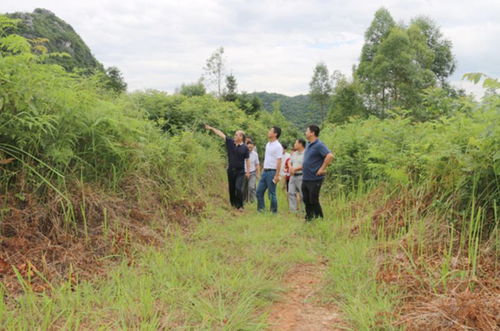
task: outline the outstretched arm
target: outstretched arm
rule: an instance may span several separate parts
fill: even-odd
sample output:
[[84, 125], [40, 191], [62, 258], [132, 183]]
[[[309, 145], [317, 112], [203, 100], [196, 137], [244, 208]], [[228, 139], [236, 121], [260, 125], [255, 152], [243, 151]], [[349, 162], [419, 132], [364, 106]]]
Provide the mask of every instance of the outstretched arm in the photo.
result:
[[207, 124], [205, 124], [205, 129], [209, 130], [213, 132], [217, 135], [223, 139], [226, 139], [226, 135], [221, 131], [220, 130], [210, 126]]

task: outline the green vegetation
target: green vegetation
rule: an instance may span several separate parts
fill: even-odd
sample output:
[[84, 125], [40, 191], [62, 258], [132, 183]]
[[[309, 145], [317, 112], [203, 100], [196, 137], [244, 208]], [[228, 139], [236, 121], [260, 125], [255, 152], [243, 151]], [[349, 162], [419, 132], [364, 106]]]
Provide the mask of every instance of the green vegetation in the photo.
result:
[[[411, 296], [396, 311], [402, 316], [396, 324], [413, 329], [446, 328], [446, 317], [436, 318], [436, 312], [420, 301], [433, 300], [447, 308], [455, 304], [450, 297], [459, 290], [465, 297], [470, 290], [478, 296], [490, 294], [481, 284], [497, 284], [497, 273], [500, 267], [500, 218], [498, 213], [500, 193], [500, 161], [499, 154], [500, 138], [498, 105], [500, 98], [495, 92], [500, 86], [497, 80], [486, 77], [484, 84], [493, 91], [478, 104], [464, 98], [459, 112], [449, 113], [436, 120], [415, 123], [413, 116], [402, 116], [394, 114], [389, 118], [352, 119], [343, 125], [327, 124], [322, 133], [323, 139], [331, 148], [336, 157], [325, 185], [330, 194], [340, 197], [332, 201], [337, 213], [347, 213], [338, 218], [353, 220], [343, 228], [343, 233], [351, 233], [355, 239], [348, 245], [335, 247], [331, 274], [334, 289], [346, 298], [346, 310], [362, 329], [369, 329], [382, 323], [376, 312], [384, 307], [391, 307], [394, 303], [395, 287]], [[470, 327], [494, 329], [494, 311], [499, 308], [492, 303], [484, 308], [483, 323], [457, 313], [448, 311], [447, 318]], [[358, 248], [360, 253], [376, 256], [378, 263], [375, 269], [364, 264], [357, 253], [344, 260], [337, 259], [340, 252], [351, 253], [350, 244]], [[365, 287], [349, 286], [349, 277], [355, 277], [360, 271], [362, 275], [368, 275], [363, 283]], [[476, 298], [462, 305], [463, 309], [477, 305]], [[373, 296], [374, 301], [363, 295], [366, 291], [379, 294]], [[483, 75], [471, 74], [469, 78], [478, 82]], [[449, 302], [440, 303], [444, 295]], [[427, 299], [417, 299], [418, 295]]]
[[[127, 177], [135, 173], [153, 177], [170, 178], [169, 172], [177, 168], [176, 157], [181, 157], [174, 149], [181, 150], [175, 144], [173, 139], [168, 139], [152, 122], [148, 121], [145, 112], [132, 106], [127, 96], [118, 99], [100, 88], [95, 78], [86, 79], [66, 73], [61, 67], [39, 63], [37, 56], [21, 52], [14, 54], [4, 53], [0, 60], [0, 67], [2, 86], [0, 96], [2, 132], [0, 133], [2, 158], [12, 157], [16, 161], [2, 167], [2, 186], [8, 189], [12, 185], [19, 184], [20, 177], [27, 181], [22, 190], [44, 192], [49, 189], [63, 195], [69, 181], [77, 179], [99, 183], [116, 187]], [[203, 149], [194, 143], [193, 148]]]
[[274, 102], [279, 101], [281, 105], [281, 110], [284, 117], [298, 128], [303, 129], [309, 124], [314, 123], [320, 123], [321, 116], [317, 105], [312, 102], [309, 95], [298, 95], [292, 97], [276, 93], [264, 92], [254, 92], [249, 94], [249, 95], [258, 97], [262, 102], [263, 106], [267, 111], [272, 112]]
[[280, 277], [294, 264], [315, 259], [307, 242], [299, 234], [304, 225], [296, 219], [290, 220], [283, 217], [270, 223], [267, 215], [251, 215], [227, 219], [224, 211], [221, 215], [202, 221], [194, 232], [184, 235], [173, 227], [167, 227], [163, 236], [165, 240], [162, 246], [142, 249], [130, 260], [124, 259], [121, 265], [110, 272], [106, 280], [94, 282], [83, 282], [74, 288], [69, 282], [55, 288], [50, 295], [35, 293], [28, 288], [23, 296], [17, 298], [13, 309], [9, 309], [3, 300], [0, 304], [0, 324], [7, 330], [59, 327], [70, 329], [127, 328], [152, 329], [219, 329], [223, 330], [260, 329], [266, 325], [266, 316], [264, 308], [277, 298], [281, 289]]
[[[374, 272], [379, 264], [372, 258], [377, 242], [366, 229], [361, 231], [362, 235], [351, 238], [352, 217], [347, 208], [349, 201], [340, 197], [326, 206], [327, 220], [307, 225], [298, 217], [281, 214], [271, 220], [269, 214], [257, 214], [254, 210], [238, 216], [228, 216], [228, 212], [220, 209], [209, 210], [208, 217], [201, 221], [193, 232], [183, 234], [177, 226], [158, 224], [163, 241], [160, 246], [136, 246], [132, 255], [123, 256], [120, 264], [110, 270], [106, 279], [80, 282], [75, 286], [69, 274], [67, 281], [52, 287], [51, 293], [36, 293], [25, 280], [25, 293], [12, 301], [5, 301], [0, 304], [0, 322], [7, 330], [40, 327], [88, 328], [209, 329], [219, 328], [225, 330], [246, 329], [264, 329], [267, 325], [267, 311], [270, 304], [278, 299], [283, 290], [280, 280], [284, 273], [297, 263], [315, 263], [325, 256], [329, 261], [322, 299], [341, 306], [347, 322], [355, 329], [369, 329], [375, 325], [387, 330], [394, 321], [389, 315], [397, 301], [395, 288], [384, 289], [378, 286]], [[286, 204], [281, 195], [279, 204]], [[108, 225], [115, 228], [120, 223]]]
[[494, 95], [485, 99], [481, 104], [469, 105], [470, 111], [461, 113], [432, 122], [412, 123], [410, 118], [396, 117], [384, 120], [373, 118], [366, 120], [356, 120], [338, 127], [331, 125], [327, 126], [324, 132], [326, 141], [331, 145], [337, 160], [332, 166], [331, 182], [339, 189], [356, 189], [359, 184], [374, 186], [382, 182], [394, 187], [426, 188], [433, 197], [443, 203], [443, 207], [451, 208], [457, 213], [466, 212], [474, 200], [476, 207], [484, 208], [489, 218], [484, 225], [490, 229], [495, 226], [493, 212], [500, 195], [499, 162], [498, 147], [500, 143], [500, 128], [492, 123], [498, 123], [500, 119], [497, 107], [498, 96]]
[[202, 96], [206, 94], [206, 89], [202, 82], [200, 80], [200, 82], [189, 84], [182, 84], [181, 86], [177, 92], [182, 95], [189, 97], [196, 96]]
[[314, 70], [313, 76], [310, 83], [310, 95], [311, 99], [319, 105], [319, 109], [322, 123], [325, 119], [326, 111], [329, 99], [332, 89], [328, 70], [327, 66], [323, 63], [319, 63]]
[[[355, 330], [368, 330], [376, 328], [387, 330], [394, 329], [395, 317], [390, 315], [399, 302], [401, 294], [395, 286], [381, 286], [377, 279], [377, 271], [385, 261], [377, 259], [376, 251], [381, 242], [376, 240], [370, 230], [370, 226], [366, 223], [367, 215], [359, 215], [352, 213], [352, 202], [367, 198], [363, 194], [357, 192], [350, 195], [348, 200], [345, 196], [338, 195], [335, 199], [331, 199], [327, 207], [327, 222], [322, 222], [311, 228], [308, 234], [312, 239], [320, 240], [319, 251], [329, 260], [329, 266], [325, 274], [324, 299], [340, 306], [346, 317], [344, 317]], [[376, 206], [368, 206], [372, 209]], [[365, 219], [358, 219], [359, 216]]]
[[135, 106], [146, 111], [149, 119], [155, 122], [166, 132], [173, 134], [178, 134], [185, 131], [201, 131], [204, 123], [211, 125], [231, 134], [238, 129], [242, 129], [255, 140], [258, 146], [263, 147], [267, 141], [266, 134], [268, 128], [274, 125], [280, 126], [284, 131], [281, 141], [291, 142], [300, 133], [284, 117], [278, 109], [271, 113], [261, 111], [248, 116], [243, 109], [238, 108], [239, 104], [238, 100], [234, 102], [222, 101], [217, 99], [210, 95], [188, 97], [183, 95], [176, 95], [170, 96], [163, 92], [151, 90], [143, 92], [135, 92], [130, 94], [130, 99]]
[[120, 71], [117, 67], [110, 67], [105, 69], [103, 65], [93, 56], [89, 48], [71, 26], [51, 12], [45, 9], [38, 8], [32, 13], [18, 13], [8, 14], [7, 17], [15, 20], [16, 24], [10, 24], [4, 27], [1, 33], [13, 36], [21, 36], [29, 40], [34, 46], [33, 51], [38, 54], [45, 54], [47, 53], [58, 56], [50, 56], [40, 57], [38, 60], [48, 64], [56, 64], [62, 66], [66, 71], [86, 75], [95, 75], [100, 85], [107, 90], [118, 94], [126, 91], [127, 85], [124, 80]]
[[336, 71], [329, 78], [327, 64], [321, 63], [315, 67], [311, 84], [311, 97], [320, 110], [329, 107], [328, 122], [341, 124], [347, 122], [351, 117], [366, 118], [370, 116], [385, 118], [396, 112], [417, 121], [432, 120], [459, 110], [465, 98], [464, 91], [452, 88], [446, 79], [455, 71], [456, 64], [452, 51], [452, 43], [444, 38], [437, 24], [428, 17], [418, 17], [411, 20], [410, 24], [396, 23], [387, 9], [381, 8], [375, 13], [374, 18], [365, 33], [365, 43], [361, 51], [359, 64], [354, 66], [351, 79], [346, 78], [342, 73]]
[[[0, 240], [3, 246], [0, 257], [0, 324], [7, 329], [55, 328], [234, 329], [265, 329], [268, 306], [280, 295], [280, 279], [293, 264], [328, 260], [322, 299], [341, 306], [346, 322], [355, 329], [444, 329], [452, 323], [470, 328], [495, 329], [498, 302], [491, 290], [498, 287], [500, 247], [499, 209], [500, 191], [500, 101], [498, 80], [474, 72], [466, 77], [476, 83], [482, 80], [489, 93], [479, 102], [454, 91], [445, 81], [455, 67], [450, 44], [429, 19], [416, 18], [407, 26], [396, 24], [386, 9], [379, 10], [366, 34], [366, 43], [352, 81], [334, 71], [331, 96], [326, 65], [317, 68], [313, 96], [286, 97], [270, 93], [238, 94], [236, 77], [224, 74], [223, 48], [218, 49], [207, 63], [215, 96], [207, 94], [202, 81], [182, 86], [175, 96], [154, 89], [125, 94], [119, 70], [107, 70], [117, 84], [107, 81], [103, 72], [83, 75], [74, 68], [93, 64], [54, 51], [51, 41], [28, 39], [15, 33], [19, 21], [0, 14]], [[336, 155], [322, 192], [327, 219], [307, 224], [285, 213], [274, 217], [249, 211], [235, 217], [220, 201], [225, 198], [223, 144], [203, 131], [204, 122], [230, 133], [241, 128], [254, 138], [261, 152], [271, 125], [283, 127], [282, 141], [290, 142], [301, 134], [297, 129], [325, 115], [325, 93], [332, 103], [320, 136]], [[77, 251], [82, 260], [58, 260], [46, 252], [53, 248]], [[83, 270], [104, 262], [106, 275], [84, 276]], [[51, 15], [38, 9], [35, 20]], [[32, 37], [58, 37], [41, 34]]]
[[92, 70], [103, 70], [102, 64], [98, 62], [91, 52], [89, 48], [71, 26], [48, 10], [38, 8], [32, 13], [17, 13], [9, 14], [8, 17], [20, 20], [20, 24], [10, 31], [29, 39], [43, 38], [47, 40], [45, 45], [50, 53], [66, 53], [71, 56], [57, 58], [48, 60], [48, 63], [54, 63], [63, 66], [66, 70], [71, 71], [78, 68]]
[[206, 82], [212, 92], [217, 98], [221, 98], [225, 93], [224, 89], [225, 69], [226, 65], [225, 64], [224, 51], [224, 47], [219, 47], [213, 52], [211, 56], [207, 59], [205, 67], [203, 68], [205, 72], [203, 78]]

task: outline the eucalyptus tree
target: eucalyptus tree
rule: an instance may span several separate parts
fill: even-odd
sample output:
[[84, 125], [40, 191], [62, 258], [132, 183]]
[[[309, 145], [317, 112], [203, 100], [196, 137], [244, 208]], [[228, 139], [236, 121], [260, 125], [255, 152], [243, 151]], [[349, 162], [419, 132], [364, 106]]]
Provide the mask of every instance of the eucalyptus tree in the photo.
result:
[[311, 99], [319, 105], [321, 120], [324, 121], [330, 97], [332, 91], [332, 87], [328, 70], [327, 65], [321, 62], [317, 64], [314, 70], [312, 78], [310, 82], [310, 95]]
[[219, 46], [206, 61], [204, 69], [204, 78], [209, 85], [209, 87], [216, 96], [216, 97], [221, 98], [223, 95], [223, 83], [225, 76], [225, 72], [226, 68], [224, 54], [224, 48]]

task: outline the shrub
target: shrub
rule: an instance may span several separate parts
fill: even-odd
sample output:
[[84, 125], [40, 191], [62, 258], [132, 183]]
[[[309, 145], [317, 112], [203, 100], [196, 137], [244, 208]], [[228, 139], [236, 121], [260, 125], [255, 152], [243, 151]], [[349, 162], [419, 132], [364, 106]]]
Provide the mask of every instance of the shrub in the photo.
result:
[[488, 216], [492, 221], [494, 210], [498, 205], [500, 194], [500, 153], [498, 149], [500, 145], [500, 127], [494, 123], [500, 123], [500, 115], [494, 101], [490, 98], [477, 105], [473, 112], [456, 114], [436, 121], [413, 123], [408, 119], [399, 117], [383, 120], [372, 118], [365, 120], [358, 119], [341, 126], [328, 125], [322, 134], [323, 139], [331, 148], [335, 155], [335, 160], [331, 167], [331, 175], [328, 184], [332, 187], [350, 190], [358, 188], [358, 183], [373, 185], [383, 182], [387, 183], [392, 187], [424, 187], [442, 197], [452, 197], [457, 210], [462, 212], [469, 209], [473, 200], [476, 206], [484, 207], [487, 211]]

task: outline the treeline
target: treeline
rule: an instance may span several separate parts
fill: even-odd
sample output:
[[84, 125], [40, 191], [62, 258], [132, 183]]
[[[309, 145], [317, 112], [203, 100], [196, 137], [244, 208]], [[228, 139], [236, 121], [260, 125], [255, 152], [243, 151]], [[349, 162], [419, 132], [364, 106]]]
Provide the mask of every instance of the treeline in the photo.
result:
[[176, 135], [188, 131], [192, 132], [201, 131], [205, 132], [203, 124], [208, 124], [221, 129], [229, 135], [240, 129], [253, 139], [259, 148], [263, 148], [267, 140], [267, 131], [270, 126], [277, 125], [283, 129], [282, 141], [290, 143], [301, 134], [282, 114], [277, 103], [273, 112], [260, 109], [254, 113], [248, 114], [238, 100], [232, 101], [220, 100], [213, 96], [208, 94], [189, 96], [182, 94], [169, 95], [165, 92], [154, 90], [131, 93], [128, 97], [140, 108], [146, 111], [148, 119], [156, 123], [165, 133]]
[[344, 123], [352, 117], [365, 118], [372, 116], [385, 119], [395, 114], [410, 117], [415, 121], [428, 121], [467, 108], [470, 101], [462, 90], [458, 90], [451, 86], [447, 80], [456, 68], [456, 62], [452, 52], [452, 42], [442, 36], [439, 26], [429, 17], [416, 17], [408, 24], [396, 22], [387, 9], [381, 8], [376, 12], [373, 20], [365, 33], [365, 42], [360, 55], [360, 62], [353, 67], [352, 79], [337, 70], [330, 74], [326, 63], [320, 63], [315, 67], [310, 85], [310, 95], [319, 107], [322, 118], [332, 123]]
[[299, 128], [311, 123], [345, 123], [351, 118], [367, 118], [371, 116], [386, 118], [397, 115], [411, 117], [413, 121], [424, 121], [436, 119], [442, 116], [466, 110], [472, 102], [472, 97], [466, 95], [464, 90], [456, 89], [447, 80], [455, 71], [456, 61], [452, 51], [452, 42], [443, 36], [438, 25], [431, 18], [420, 16], [413, 19], [407, 24], [402, 22], [397, 23], [386, 8], [381, 8], [375, 14], [373, 20], [365, 33], [365, 42], [361, 51], [359, 63], [353, 66], [353, 70], [349, 76], [336, 70], [331, 73], [326, 63], [318, 63], [314, 69], [310, 84], [309, 94], [289, 97], [274, 93], [261, 92], [257, 93], [238, 92], [236, 77], [227, 71], [223, 47], [219, 48], [207, 59], [203, 74], [198, 82], [182, 85], [176, 92], [188, 96], [210, 93], [220, 99], [236, 102], [247, 114], [254, 114], [263, 108], [271, 112], [274, 108], [273, 104], [278, 101], [285, 117]]
[[186, 84], [183, 83], [180, 88], [176, 89], [175, 93], [190, 97], [191, 96], [202, 96], [208, 93], [220, 100], [233, 102], [248, 115], [254, 115], [260, 111], [264, 110], [262, 100], [257, 96], [248, 93], [244, 91], [239, 92], [237, 80], [233, 73], [227, 73], [226, 62], [224, 55], [224, 47], [219, 47], [213, 52], [207, 60], [203, 69], [203, 73], [197, 82]]

